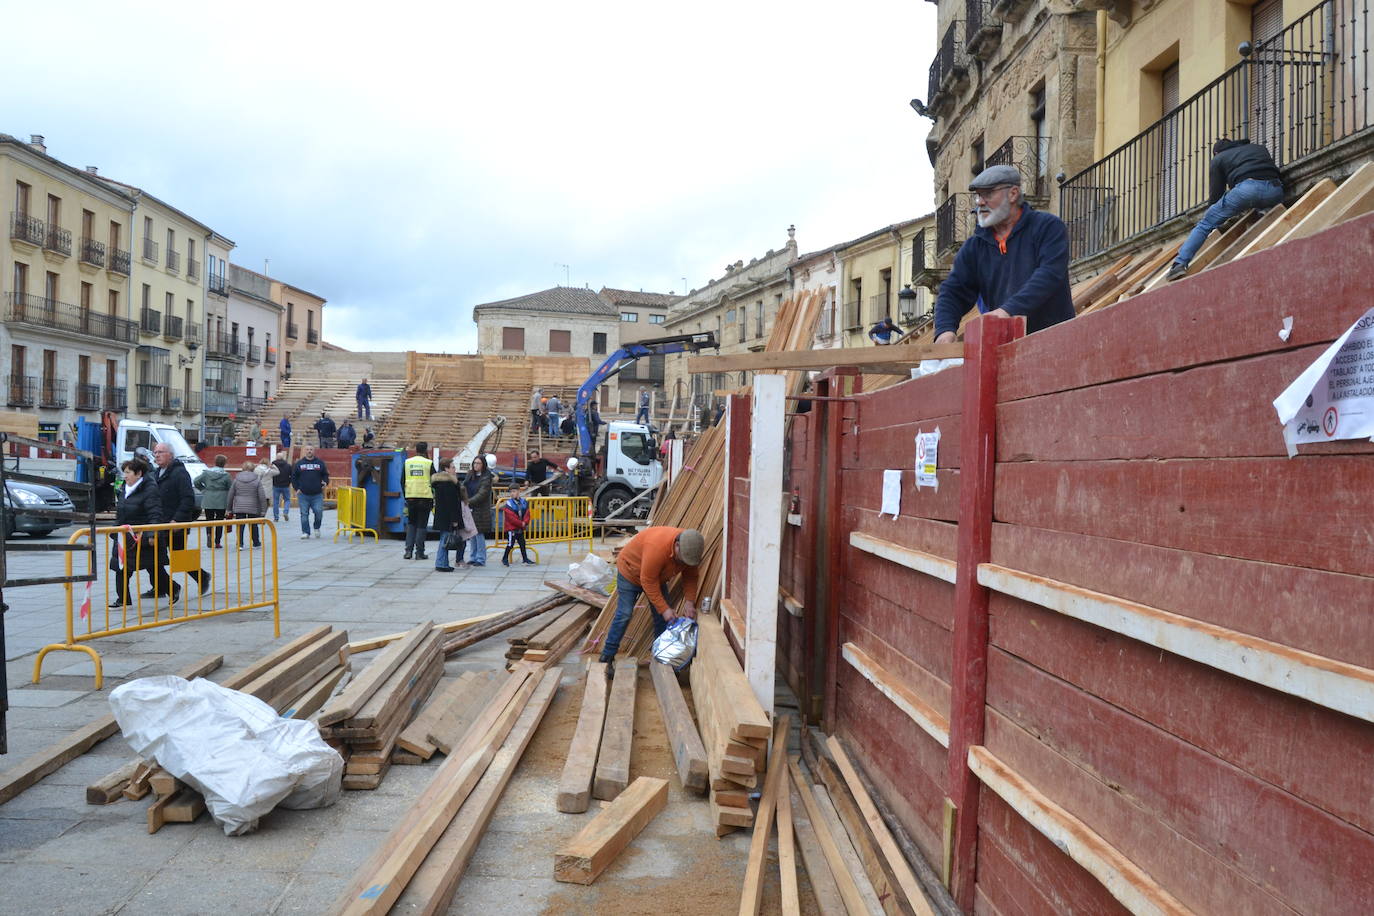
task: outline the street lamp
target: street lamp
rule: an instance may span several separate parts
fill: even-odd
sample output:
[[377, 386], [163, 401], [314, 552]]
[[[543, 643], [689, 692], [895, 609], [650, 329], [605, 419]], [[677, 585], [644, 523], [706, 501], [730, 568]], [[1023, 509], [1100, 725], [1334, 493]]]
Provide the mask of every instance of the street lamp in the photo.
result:
[[903, 321], [908, 322], [914, 319], [918, 295], [908, 283], [898, 294], [899, 306], [899, 312]]

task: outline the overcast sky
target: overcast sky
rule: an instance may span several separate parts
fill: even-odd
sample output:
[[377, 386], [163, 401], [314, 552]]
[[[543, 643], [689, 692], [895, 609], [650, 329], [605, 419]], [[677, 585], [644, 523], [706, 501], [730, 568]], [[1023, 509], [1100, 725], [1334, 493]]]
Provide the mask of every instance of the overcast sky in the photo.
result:
[[[923, 144], [930, 125], [907, 105], [924, 95], [935, 44], [935, 5], [921, 0], [864, 0], [848, 3], [700, 2], [675, 6], [637, 2], [363, 5], [332, 3], [111, 4], [73, 0], [60, 4], [10, 4], [6, 10], [2, 133], [45, 136], [51, 156], [145, 188], [237, 242], [233, 260], [326, 297], [325, 338], [350, 349], [472, 352], [477, 344], [471, 306], [565, 283], [680, 293], [720, 275], [725, 264], [782, 247], [793, 222], [802, 251], [820, 248], [932, 210], [932, 174]], [[424, 320], [397, 320], [417, 308]]]

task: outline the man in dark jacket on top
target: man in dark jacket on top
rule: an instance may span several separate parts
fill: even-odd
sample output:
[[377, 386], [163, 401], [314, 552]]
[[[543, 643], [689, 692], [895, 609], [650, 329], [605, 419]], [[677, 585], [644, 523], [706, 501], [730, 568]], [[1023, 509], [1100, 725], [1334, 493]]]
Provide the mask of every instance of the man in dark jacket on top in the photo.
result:
[[1170, 282], [1187, 275], [1188, 266], [1211, 232], [1231, 217], [1252, 210], [1267, 210], [1283, 200], [1283, 189], [1280, 172], [1266, 147], [1244, 140], [1218, 139], [1214, 145], [1214, 155], [1210, 164], [1210, 206], [1183, 244], [1166, 277]]
[[936, 344], [955, 341], [961, 317], [976, 303], [983, 314], [1026, 317], [1027, 333], [1033, 333], [1074, 317], [1068, 277], [1069, 246], [1066, 225], [1055, 215], [1033, 209], [1022, 200], [1021, 173], [1014, 166], [998, 165], [983, 170], [968, 187], [974, 193], [978, 230], [961, 246], [950, 273], [940, 288], [935, 310]]
[[[195, 503], [195, 493], [189, 473], [183, 464], [176, 460], [170, 447], [165, 443], [157, 443], [153, 449], [154, 465], [150, 481], [158, 488], [162, 523], [196, 521], [199, 511]], [[162, 533], [159, 537], [164, 549], [169, 540], [172, 550], [185, 550], [186, 529], [177, 529], [170, 532], [170, 540]], [[187, 573], [188, 577], [197, 582], [201, 592], [207, 591], [212, 574], [202, 568]], [[154, 591], [150, 590], [142, 596], [148, 598], [156, 597]], [[180, 587], [174, 589], [173, 601], [180, 593]]]

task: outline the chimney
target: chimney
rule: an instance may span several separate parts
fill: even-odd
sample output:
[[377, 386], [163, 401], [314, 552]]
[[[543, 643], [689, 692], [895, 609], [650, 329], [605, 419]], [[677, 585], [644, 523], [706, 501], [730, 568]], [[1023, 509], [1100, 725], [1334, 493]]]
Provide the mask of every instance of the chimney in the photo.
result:
[[94, 166], [86, 166], [85, 169], [89, 174], [93, 176], [98, 175], [98, 167]]
[[31, 135], [30, 144], [29, 142], [30, 147], [39, 152], [46, 154], [46, 147], [44, 143], [44, 136], [35, 134], [36, 135]]

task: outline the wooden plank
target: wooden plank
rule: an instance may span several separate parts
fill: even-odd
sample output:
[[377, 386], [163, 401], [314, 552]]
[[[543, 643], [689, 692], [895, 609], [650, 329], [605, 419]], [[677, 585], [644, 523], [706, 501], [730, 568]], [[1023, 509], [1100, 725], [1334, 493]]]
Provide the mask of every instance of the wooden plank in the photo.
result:
[[641, 775], [577, 834], [555, 853], [553, 874], [556, 881], [586, 885], [591, 885], [619, 854], [667, 804], [667, 780]]
[[706, 750], [692, 718], [676, 674], [671, 667], [652, 660], [649, 666], [665, 729], [682, 786], [690, 791], [703, 792], [707, 790], [708, 766]]
[[417, 644], [413, 650], [377, 688], [372, 694], [346, 722], [349, 727], [357, 728], [380, 727], [393, 720], [403, 705], [415, 699], [412, 695], [413, 688], [437, 664], [442, 671], [443, 664], [441, 648], [444, 637], [443, 633], [431, 631]]
[[746, 865], [743, 890], [739, 910], [741, 916], [758, 916], [762, 901], [763, 873], [768, 847], [769, 834], [774, 823], [780, 789], [782, 785], [791, 720], [789, 716], [783, 715], [777, 722], [767, 770], [767, 777], [757, 813], [754, 820], [750, 849]]
[[580, 813], [586, 811], [589, 805], [605, 717], [608, 690], [603, 665], [591, 664], [584, 676], [583, 696], [577, 724], [570, 745], [558, 787], [556, 806], [561, 813]]
[[955, 583], [957, 565], [955, 561], [901, 545], [895, 542], [858, 531], [851, 531], [849, 538], [850, 545], [855, 548], [949, 583]]
[[174, 796], [170, 794], [157, 799], [146, 811], [147, 825], [147, 832], [151, 834], [156, 833], [166, 823], [165, 810], [173, 801]]
[[614, 800], [629, 784], [629, 778], [635, 710], [635, 697], [638, 678], [638, 660], [634, 658], [619, 658], [614, 663], [617, 676], [610, 688], [601, 741], [592, 788], [593, 797], [605, 800]]
[[242, 670], [227, 678], [220, 685], [231, 689], [242, 690], [265, 673], [293, 656], [306, 647], [325, 637], [334, 630], [330, 625], [323, 625], [307, 632], [263, 656]]
[[[889, 873], [858, 808], [832, 761], [826, 756], [823, 748], [816, 751], [808, 762], [813, 776], [818, 782], [817, 799], [827, 811], [823, 812], [829, 821], [829, 809], [833, 809], [835, 817], [830, 823], [838, 838], [843, 833], [842, 854], [847, 854], [851, 848], [854, 856], [851, 865], [856, 863], [864, 875], [881, 911], [889, 916], [911, 916], [912, 911], [897, 895], [894, 889], [895, 880]], [[826, 790], [823, 796], [819, 790], [820, 785]], [[861, 893], [865, 893], [865, 887], [860, 884]]]
[[280, 714], [288, 718], [294, 717], [288, 710], [294, 711], [298, 699], [334, 671], [342, 671], [336, 653], [324, 658], [312, 669], [306, 672], [294, 681], [269, 698], [264, 701]]
[[1206, 269], [1233, 244], [1240, 239], [1259, 221], [1260, 217], [1252, 210], [1242, 215], [1225, 230], [1211, 234], [1190, 262], [1189, 273], [1194, 274]]
[[449, 636], [444, 643], [443, 651], [447, 657], [455, 653], [540, 615], [558, 606], [567, 600], [566, 595], [556, 594], [513, 610], [483, 624]]
[[149, 776], [148, 782], [151, 790], [154, 794], [160, 797], [174, 794], [186, 786], [181, 781], [163, 768], [159, 766]]
[[[108, 715], [95, 720], [37, 752], [0, 774], [0, 804], [10, 800], [48, 775], [58, 770], [118, 731], [119, 727], [113, 715]], [[207, 675], [223, 665], [223, 656], [211, 655], [197, 660], [178, 671], [176, 675], [189, 680]], [[102, 785], [115, 775], [111, 774], [96, 785]]]
[[351, 718], [409, 655], [420, 642], [428, 636], [433, 627], [432, 621], [427, 621], [409, 631], [406, 637], [391, 644], [337, 696], [332, 698], [318, 717], [319, 724], [325, 726]]
[[922, 360], [956, 358], [964, 356], [963, 344], [913, 344], [876, 347], [838, 348], [822, 350], [806, 349], [735, 354], [727, 356], [688, 356], [687, 372], [691, 374], [790, 369], [824, 369], [839, 366], [866, 368], [885, 367], [916, 367]]
[[846, 916], [847, 912], [836, 881], [832, 873], [806, 809], [800, 798], [799, 791], [792, 776], [792, 769], [788, 767], [789, 798], [796, 841], [821, 916]]
[[162, 810], [163, 819], [167, 823], [193, 823], [206, 809], [204, 799], [201, 793], [193, 789], [182, 787]]
[[559, 677], [550, 676], [543, 679], [485, 772], [452, 821], [434, 844], [393, 908], [392, 913], [414, 913], [431, 916], [447, 912], [467, 866], [476, 850], [500, 800], [501, 796], [524, 752], [552, 702], [559, 686]]
[[944, 747], [949, 746], [949, 723], [947, 718], [863, 650], [850, 641], [842, 645], [842, 658], [857, 671], [924, 731]]
[[861, 894], [857, 883], [826, 821], [807, 781], [800, 770], [797, 757], [789, 757], [788, 764], [790, 775], [805, 809], [810, 826], [814, 830], [817, 840], [845, 907], [850, 914], [865, 914], [871, 912], [867, 902]]
[[[259, 676], [239, 689], [272, 705], [272, 701], [284, 692], [299, 691], [303, 686], [292, 686], [304, 677], [312, 683], [337, 664], [338, 652], [347, 642], [347, 631], [333, 631], [312, 642], [265, 671]], [[321, 665], [325, 665], [324, 670], [315, 672]]]
[[796, 846], [791, 803], [792, 792], [790, 774], [784, 762], [773, 768], [778, 772], [777, 803], [778, 855], [781, 891], [781, 910], [784, 916], [800, 916], [800, 901], [797, 875]]
[[445, 714], [433, 725], [427, 735], [427, 739], [434, 744], [439, 751], [447, 755], [451, 753], [452, 749], [461, 745], [491, 699], [508, 680], [498, 672], [488, 672], [471, 682], [465, 694], [466, 698], [455, 702]]
[[416, 718], [409, 723], [398, 737], [397, 745], [424, 760], [429, 759], [438, 748], [428, 739], [428, 732], [468, 690], [467, 684], [477, 676], [472, 672], [465, 672], [458, 677], [439, 684], [435, 693]]
[[141, 758], [130, 761], [101, 779], [86, 788], [86, 804], [102, 805], [109, 804], [123, 797], [123, 791], [142, 762]]
[[573, 605], [527, 642], [527, 647], [532, 650], [547, 650], [561, 642], [569, 633], [581, 628], [592, 611], [592, 607], [582, 603], [578, 603]]
[[[1245, 230], [1224, 248], [1214, 254], [1210, 267], [1218, 268], [1234, 260], [1239, 253], [1247, 248], [1254, 239], [1267, 232], [1270, 227], [1284, 216], [1287, 207], [1280, 203], [1249, 224]], [[1190, 277], [1199, 271], [1190, 271]]]
[[583, 602], [594, 608], [600, 608], [607, 602], [607, 596], [569, 582], [554, 580], [545, 580], [543, 584], [547, 587], [567, 596]]
[[[404, 637], [411, 631], [407, 631], [350, 642], [342, 650], [341, 655], [346, 656], [381, 648]], [[507, 612], [494, 612], [477, 616], [433, 625], [434, 628], [448, 634], [455, 633], [492, 620]]]
[[338, 666], [308, 689], [289, 706], [282, 711], [282, 715], [294, 719], [308, 719], [322, 707], [348, 672], [347, 668]]
[[1249, 255], [1277, 244], [1287, 233], [1336, 190], [1335, 182], [1328, 178], [1323, 178], [1315, 184], [1279, 218], [1272, 223], [1266, 230], [1258, 235], [1242, 250], [1237, 254], [1235, 260], [1243, 259]]
[[721, 695], [729, 698], [729, 708], [733, 721], [730, 730], [746, 737], [769, 738], [772, 733], [772, 727], [763, 709], [757, 700], [727, 641], [718, 618], [708, 615], [698, 615], [698, 658], [707, 653], [713, 656], [712, 664], [719, 679], [714, 685]]
[[1352, 208], [1365, 212], [1374, 202], [1374, 163], [1366, 162], [1287, 231], [1276, 244], [1280, 244], [1313, 235], [1335, 224], [1339, 219], [1346, 218], [1346, 211]]

